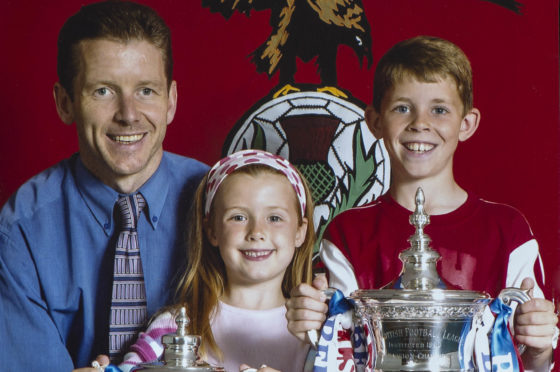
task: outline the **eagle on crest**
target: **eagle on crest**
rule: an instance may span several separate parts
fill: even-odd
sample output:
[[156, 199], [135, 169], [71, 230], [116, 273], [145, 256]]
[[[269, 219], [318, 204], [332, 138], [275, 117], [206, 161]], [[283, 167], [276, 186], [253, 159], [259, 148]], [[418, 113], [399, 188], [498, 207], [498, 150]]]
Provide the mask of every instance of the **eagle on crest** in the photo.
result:
[[[202, 0], [202, 6], [209, 8], [211, 12], [219, 12], [228, 20], [235, 11], [249, 16], [252, 11], [271, 10], [270, 24], [273, 28], [267, 40], [250, 55], [259, 73], [266, 73], [270, 78], [279, 70], [279, 86], [283, 87], [274, 96], [300, 90], [293, 86], [296, 69], [296, 56], [306, 63], [315, 58], [323, 88], [317, 90], [345, 97], [346, 95], [336, 87], [337, 83], [336, 58], [339, 45], [347, 45], [353, 49], [361, 63], [365, 57], [369, 68], [372, 63], [372, 44], [369, 24], [364, 12], [362, 0]], [[514, 0], [483, 0], [494, 3], [519, 14], [522, 4]]]
[[337, 87], [336, 61], [338, 46], [342, 44], [350, 46], [361, 61], [366, 57], [369, 68], [372, 63], [370, 26], [364, 12], [361, 0], [202, 0], [202, 5], [209, 8], [212, 12], [219, 12], [228, 20], [235, 11], [249, 16], [252, 9], [256, 11], [271, 9], [270, 23], [273, 29], [267, 40], [254, 51], [251, 55], [258, 72], [265, 73], [270, 77], [279, 71], [279, 86], [284, 88], [276, 94], [285, 94], [291, 91], [298, 91], [298, 88], [293, 87], [296, 70], [296, 56], [306, 63], [317, 56], [316, 63], [324, 90], [336, 95], [346, 96]]

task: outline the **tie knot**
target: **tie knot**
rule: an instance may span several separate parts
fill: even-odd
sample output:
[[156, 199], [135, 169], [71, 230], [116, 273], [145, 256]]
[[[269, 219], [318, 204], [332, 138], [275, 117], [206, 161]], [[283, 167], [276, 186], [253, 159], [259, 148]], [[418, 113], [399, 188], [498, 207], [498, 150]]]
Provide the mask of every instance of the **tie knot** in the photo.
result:
[[119, 216], [119, 226], [123, 229], [136, 229], [138, 219], [140, 214], [146, 203], [141, 193], [137, 193], [130, 195], [120, 195], [117, 204], [118, 208], [117, 208]]

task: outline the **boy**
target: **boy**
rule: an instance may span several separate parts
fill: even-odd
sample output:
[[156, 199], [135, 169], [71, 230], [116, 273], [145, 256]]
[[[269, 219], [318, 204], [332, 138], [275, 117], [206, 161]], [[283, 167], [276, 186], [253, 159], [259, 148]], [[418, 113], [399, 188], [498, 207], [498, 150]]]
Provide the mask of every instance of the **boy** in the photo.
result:
[[[420, 185], [426, 197], [425, 208], [432, 221], [424, 230], [432, 239], [432, 247], [442, 255], [437, 269], [444, 280], [457, 288], [484, 291], [495, 297], [502, 288], [510, 286], [532, 289], [532, 294], [538, 298], [521, 305], [515, 319], [516, 341], [529, 347], [522, 357], [526, 369], [547, 370], [550, 361], [557, 320], [552, 302], [545, 300], [538, 284], [542, 279], [538, 246], [524, 217], [516, 210], [508, 206], [485, 201], [461, 188], [453, 177], [453, 156], [459, 141], [465, 141], [475, 133], [480, 121], [480, 112], [472, 106], [472, 75], [469, 61], [460, 49], [450, 42], [438, 38], [421, 36], [397, 44], [380, 60], [375, 74], [373, 105], [366, 109], [366, 120], [370, 129], [377, 138], [382, 138], [390, 156], [392, 184], [388, 193], [369, 205], [344, 212], [331, 222], [324, 237], [320, 256], [329, 270], [331, 286], [341, 289], [346, 296], [355, 289], [381, 288], [397, 277], [403, 267], [397, 255], [408, 246], [406, 240], [415, 230], [407, 221], [414, 208], [414, 194]], [[311, 286], [301, 285], [293, 291], [287, 306], [290, 332], [303, 339], [305, 330], [320, 328], [326, 309], [321, 293]], [[326, 287], [326, 281], [320, 277], [313, 283], [317, 289]]]

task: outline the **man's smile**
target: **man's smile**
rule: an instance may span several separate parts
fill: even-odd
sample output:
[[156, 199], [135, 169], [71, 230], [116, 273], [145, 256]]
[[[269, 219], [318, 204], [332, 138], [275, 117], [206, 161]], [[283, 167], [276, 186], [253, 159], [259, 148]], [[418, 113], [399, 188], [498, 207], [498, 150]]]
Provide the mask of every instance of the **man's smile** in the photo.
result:
[[139, 141], [143, 138], [145, 134], [122, 135], [111, 135], [109, 134], [107, 135], [112, 141], [117, 142], [123, 144], [131, 144]]

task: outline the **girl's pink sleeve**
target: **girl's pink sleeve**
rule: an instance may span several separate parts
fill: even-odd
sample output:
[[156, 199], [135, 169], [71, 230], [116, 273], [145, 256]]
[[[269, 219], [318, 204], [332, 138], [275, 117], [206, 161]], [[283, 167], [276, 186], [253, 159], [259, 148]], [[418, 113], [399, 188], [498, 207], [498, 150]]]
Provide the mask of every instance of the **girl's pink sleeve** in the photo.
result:
[[157, 316], [149, 325], [146, 331], [140, 333], [136, 343], [131, 346], [129, 352], [125, 354], [123, 362], [118, 367], [124, 372], [128, 372], [135, 366], [141, 363], [152, 362], [158, 360], [161, 356], [163, 354], [164, 348], [162, 344], [162, 336], [166, 334], [176, 332], [177, 327], [174, 316], [168, 311]]

